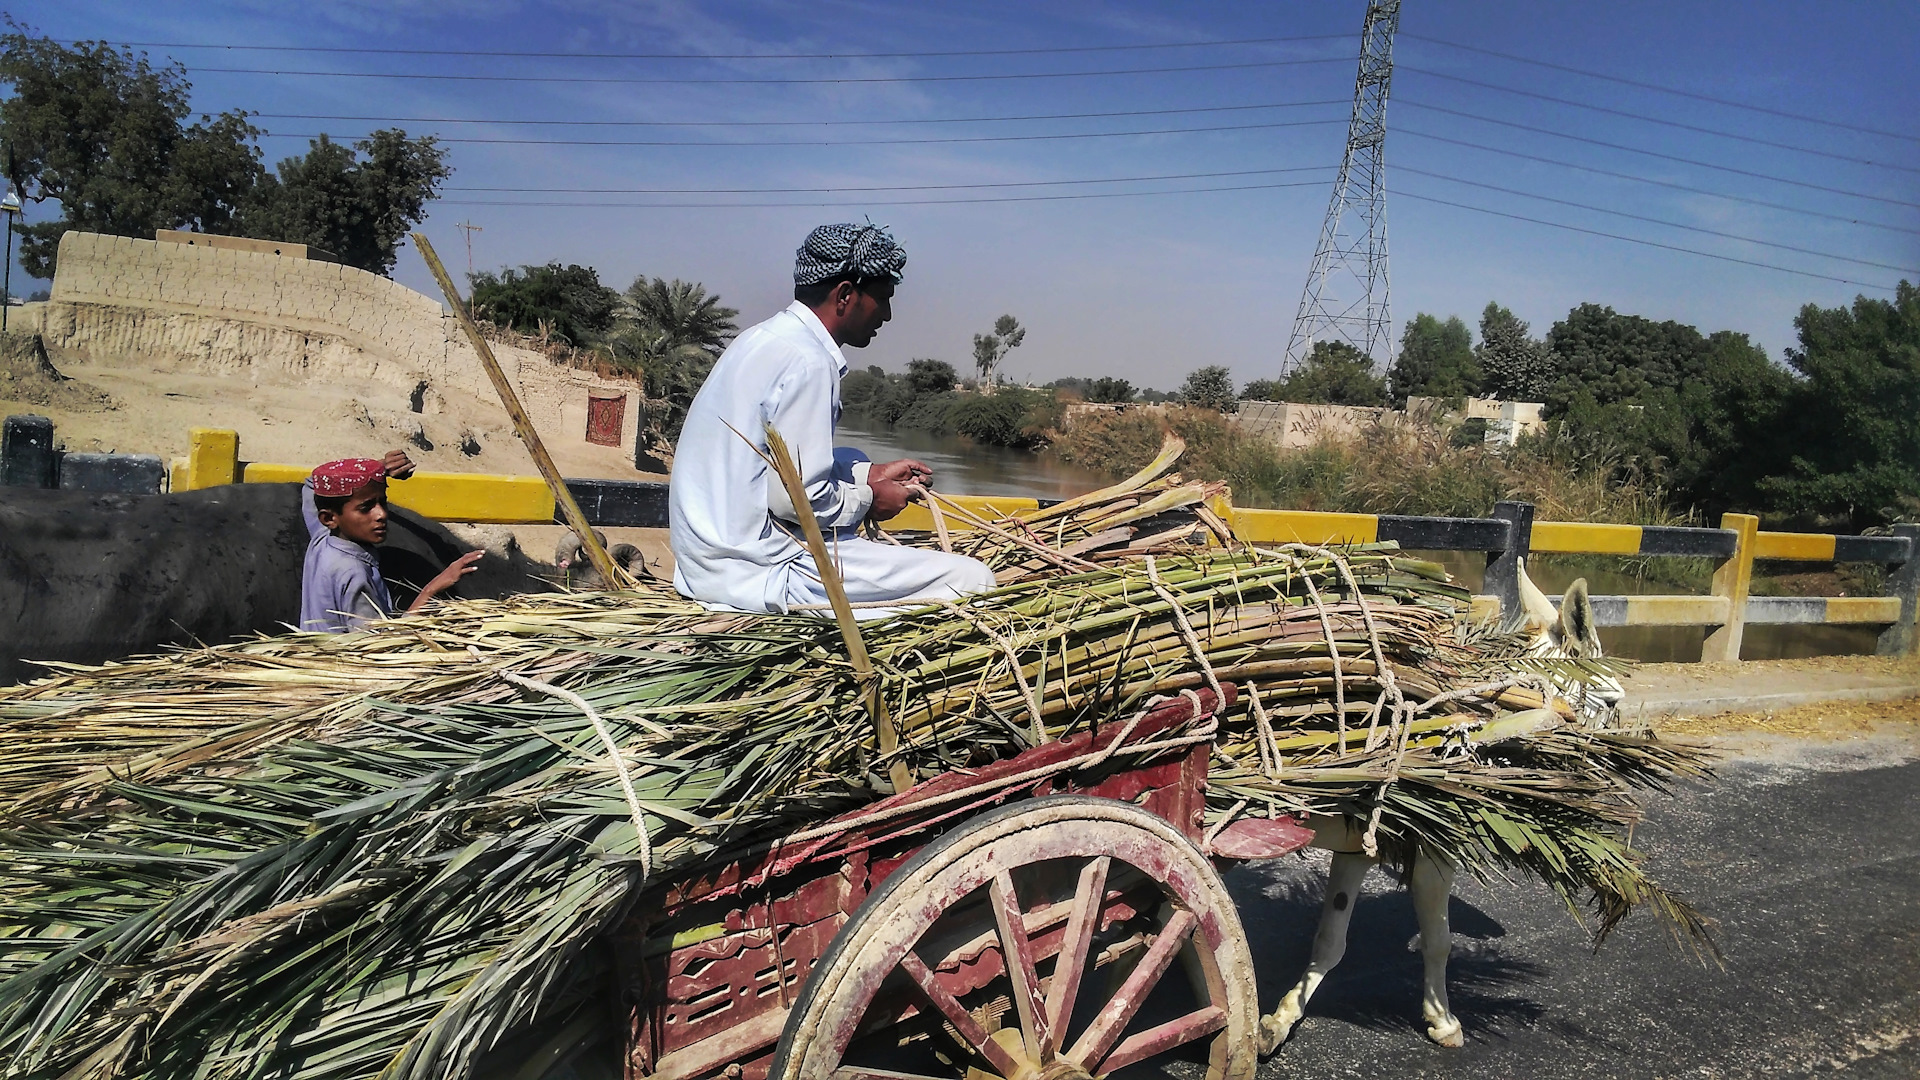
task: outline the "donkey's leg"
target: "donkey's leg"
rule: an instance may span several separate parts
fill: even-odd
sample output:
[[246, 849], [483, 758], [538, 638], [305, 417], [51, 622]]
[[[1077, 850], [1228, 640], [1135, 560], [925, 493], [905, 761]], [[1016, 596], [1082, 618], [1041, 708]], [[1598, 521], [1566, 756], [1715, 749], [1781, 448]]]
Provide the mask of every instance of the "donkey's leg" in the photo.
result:
[[1446, 985], [1446, 977], [1451, 941], [1448, 911], [1454, 869], [1422, 852], [1415, 857], [1409, 886], [1419, 925], [1424, 968], [1423, 1016], [1428, 1025], [1427, 1033], [1434, 1042], [1447, 1047], [1459, 1047], [1465, 1045], [1461, 1025], [1450, 1009]]
[[1306, 1004], [1326, 974], [1339, 963], [1344, 953], [1353, 905], [1358, 896], [1361, 883], [1374, 860], [1360, 854], [1335, 852], [1332, 858], [1322, 913], [1316, 933], [1309, 967], [1300, 980], [1285, 996], [1274, 1013], [1262, 1018], [1260, 1025], [1260, 1053], [1270, 1053], [1284, 1041], [1303, 1016]]

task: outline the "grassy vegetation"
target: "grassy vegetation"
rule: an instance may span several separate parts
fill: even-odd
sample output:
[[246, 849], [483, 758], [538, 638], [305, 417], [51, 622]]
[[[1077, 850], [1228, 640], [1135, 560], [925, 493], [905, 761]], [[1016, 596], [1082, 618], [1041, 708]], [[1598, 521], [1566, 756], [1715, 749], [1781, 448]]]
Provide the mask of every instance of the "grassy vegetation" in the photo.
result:
[[[1213, 410], [1174, 408], [1160, 415], [1142, 410], [1081, 415], [1054, 440], [1052, 452], [1078, 466], [1120, 476], [1152, 458], [1164, 430], [1177, 431], [1190, 445], [1182, 465], [1187, 475], [1229, 483], [1236, 506], [1423, 516], [1484, 517], [1504, 498], [1534, 503], [1538, 519], [1653, 525], [1709, 525], [1674, 507], [1662, 486], [1618, 460], [1577, 453], [1570, 439], [1530, 438], [1506, 453], [1496, 453], [1477, 444], [1460, 445], [1445, 428], [1421, 426], [1381, 426], [1357, 438], [1327, 437], [1305, 448], [1285, 449], [1243, 431]], [[1661, 583], [1683, 592], [1705, 592], [1714, 569], [1710, 560], [1686, 558], [1628, 558], [1574, 555], [1540, 557], [1540, 561], [1586, 576], [1603, 571]]]
[[1500, 499], [1519, 499], [1534, 503], [1541, 519], [1672, 525], [1698, 524], [1670, 505], [1662, 488], [1644, 477], [1622, 473], [1616, 461], [1581, 458], [1562, 440], [1530, 439], [1506, 454], [1451, 443], [1448, 432], [1437, 427], [1380, 426], [1357, 438], [1325, 438], [1307, 447], [1285, 450], [1258, 436], [1247, 434], [1212, 410], [1174, 408], [1160, 415], [1141, 410], [1081, 415], [1054, 440], [1053, 451], [1064, 461], [1117, 476], [1126, 474], [1152, 458], [1166, 429], [1180, 434], [1190, 446], [1182, 467], [1188, 475], [1229, 483], [1237, 505], [1340, 512], [1437, 516], [1485, 516]]

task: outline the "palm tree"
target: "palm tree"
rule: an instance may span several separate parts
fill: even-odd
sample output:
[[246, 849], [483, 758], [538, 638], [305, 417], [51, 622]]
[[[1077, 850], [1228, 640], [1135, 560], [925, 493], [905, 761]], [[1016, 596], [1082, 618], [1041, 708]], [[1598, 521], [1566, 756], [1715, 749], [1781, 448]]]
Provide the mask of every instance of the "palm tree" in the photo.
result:
[[718, 295], [709, 295], [701, 284], [641, 276], [621, 296], [619, 324], [607, 342], [617, 362], [642, 376], [645, 396], [655, 403], [653, 422], [666, 437], [676, 437], [686, 412], [721, 351], [736, 334], [738, 310], [722, 306]]
[[700, 283], [637, 277], [622, 296], [622, 315], [645, 329], [667, 335], [673, 346], [695, 346], [716, 357], [737, 333], [737, 310], [722, 306], [718, 295], [709, 295]]

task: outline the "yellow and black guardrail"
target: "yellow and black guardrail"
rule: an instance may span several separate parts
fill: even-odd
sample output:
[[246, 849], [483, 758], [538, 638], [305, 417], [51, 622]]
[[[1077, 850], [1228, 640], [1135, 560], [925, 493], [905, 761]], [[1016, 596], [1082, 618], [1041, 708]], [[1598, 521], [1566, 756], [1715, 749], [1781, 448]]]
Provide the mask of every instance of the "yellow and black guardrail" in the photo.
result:
[[[1489, 518], [1446, 518], [1238, 508], [1222, 499], [1211, 508], [1230, 522], [1237, 536], [1255, 543], [1351, 544], [1393, 540], [1406, 549], [1480, 551], [1487, 555], [1483, 610], [1517, 610], [1520, 562], [1532, 553], [1593, 554], [1631, 557], [1705, 557], [1718, 562], [1709, 595], [1594, 596], [1595, 617], [1601, 626], [1699, 625], [1708, 628], [1702, 660], [1737, 660], [1746, 625], [1877, 625], [1883, 627], [1877, 652], [1902, 655], [1915, 649], [1916, 597], [1920, 587], [1920, 526], [1896, 525], [1890, 535], [1858, 536], [1760, 531], [1753, 515], [1726, 514], [1719, 528], [1689, 528], [1534, 520], [1531, 504], [1502, 501]], [[509, 524], [555, 524], [553, 496], [540, 477], [422, 472], [389, 485], [389, 498], [396, 504], [435, 520]], [[1749, 597], [1755, 561], [1876, 563], [1889, 568], [1885, 595], [1870, 597]], [[307, 467], [241, 461], [237, 434], [220, 429], [193, 429], [188, 456], [174, 460], [167, 471], [172, 491], [186, 491], [239, 482], [297, 482], [307, 477]], [[593, 525], [664, 528], [668, 522], [665, 484], [569, 478], [567, 484]], [[987, 519], [1048, 503], [1030, 497], [949, 496]], [[928, 510], [915, 504], [889, 525], [900, 530], [932, 530]]]

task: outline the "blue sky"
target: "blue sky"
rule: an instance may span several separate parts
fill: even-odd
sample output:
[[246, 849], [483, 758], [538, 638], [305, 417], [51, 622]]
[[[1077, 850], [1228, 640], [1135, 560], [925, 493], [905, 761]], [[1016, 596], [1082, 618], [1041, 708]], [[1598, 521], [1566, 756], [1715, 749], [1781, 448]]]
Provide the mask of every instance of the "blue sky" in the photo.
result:
[[[430, 51], [378, 53], [148, 47], [187, 66], [198, 109], [256, 109], [269, 163], [304, 149], [307, 134], [351, 137], [384, 125], [456, 139], [680, 142], [674, 147], [451, 142], [454, 175], [424, 229], [451, 263], [465, 264], [462, 221], [481, 226], [472, 243], [478, 268], [554, 260], [594, 265], [616, 287], [641, 274], [701, 280], [756, 322], [788, 299], [792, 250], [811, 225], [866, 216], [891, 226], [911, 255], [893, 324], [852, 361], [898, 368], [915, 355], [970, 363], [970, 337], [1007, 311], [1031, 328], [1005, 369], [1014, 376], [1115, 375], [1167, 389], [1200, 364], [1227, 363], [1241, 381], [1277, 374], [1342, 149], [1364, 3], [1192, 4], [519, 2], [194, 3], [14, 2], [12, 15], [61, 39]], [[1887, 295], [1900, 277], [1920, 280], [1920, 4], [1466, 3], [1407, 0], [1387, 121], [1394, 324], [1422, 311], [1474, 320], [1489, 299], [1508, 305], [1541, 332], [1578, 302], [1749, 334], [1778, 357], [1800, 305]], [[1474, 212], [1415, 195], [1826, 276], [1808, 277]], [[1752, 106], [1741, 108], [1456, 48], [1459, 44]], [[769, 194], [661, 194], [661, 189], [861, 188], [921, 190]], [[404, 251], [394, 276], [431, 292], [418, 255]], [[1742, 241], [1582, 208], [1597, 207], [1749, 239]], [[973, 122], [993, 118], [1119, 112], [1148, 115]], [[668, 58], [585, 58], [578, 53], [671, 54]], [[877, 55], [1061, 49], [1003, 55]], [[564, 52], [568, 57], [484, 56], [502, 52]]]

